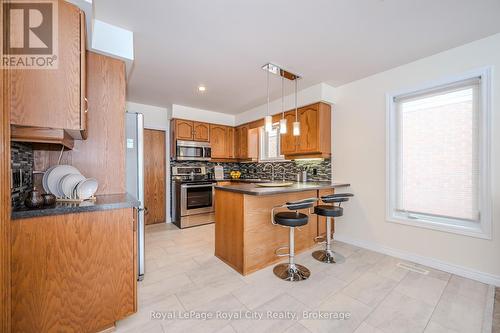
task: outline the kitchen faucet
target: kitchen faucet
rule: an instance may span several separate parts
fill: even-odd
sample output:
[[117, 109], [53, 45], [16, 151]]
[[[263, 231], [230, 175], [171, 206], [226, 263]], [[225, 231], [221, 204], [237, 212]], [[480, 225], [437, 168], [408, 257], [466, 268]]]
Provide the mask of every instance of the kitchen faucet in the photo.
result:
[[281, 165], [282, 166], [279, 166], [275, 169], [277, 169], [277, 173], [281, 168], [282, 172], [282, 180], [285, 181], [286, 179], [286, 170], [285, 166]]
[[275, 179], [275, 165], [271, 163], [268, 163], [264, 165], [263, 170], [265, 172], [267, 167], [270, 166], [271, 166], [271, 181], [274, 181]]

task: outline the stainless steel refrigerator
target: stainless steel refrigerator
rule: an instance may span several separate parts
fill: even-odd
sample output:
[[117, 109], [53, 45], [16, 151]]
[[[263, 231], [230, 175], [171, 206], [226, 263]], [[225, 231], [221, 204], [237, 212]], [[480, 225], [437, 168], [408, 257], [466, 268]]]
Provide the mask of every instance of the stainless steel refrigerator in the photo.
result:
[[144, 129], [143, 122], [143, 115], [139, 113], [132, 113], [126, 112], [126, 188], [128, 193], [136, 198], [140, 202], [140, 206], [138, 210], [138, 221], [137, 225], [138, 249], [137, 253], [138, 261], [138, 280], [140, 281], [144, 278], [145, 268], [145, 259], [144, 228], [145, 224], [144, 219], [144, 174], [143, 143], [143, 133]]

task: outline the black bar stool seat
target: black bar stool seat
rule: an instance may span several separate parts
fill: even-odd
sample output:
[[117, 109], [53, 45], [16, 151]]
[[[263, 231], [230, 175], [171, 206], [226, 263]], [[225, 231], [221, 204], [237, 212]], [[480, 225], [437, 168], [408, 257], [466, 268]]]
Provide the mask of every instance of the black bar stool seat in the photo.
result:
[[308, 216], [302, 213], [296, 212], [281, 212], [274, 215], [274, 221], [278, 224], [283, 226], [292, 227], [298, 227], [306, 225], [308, 222]]
[[343, 216], [343, 209], [342, 207], [327, 205], [319, 205], [314, 207], [314, 213], [318, 215], [329, 217], [338, 217]]

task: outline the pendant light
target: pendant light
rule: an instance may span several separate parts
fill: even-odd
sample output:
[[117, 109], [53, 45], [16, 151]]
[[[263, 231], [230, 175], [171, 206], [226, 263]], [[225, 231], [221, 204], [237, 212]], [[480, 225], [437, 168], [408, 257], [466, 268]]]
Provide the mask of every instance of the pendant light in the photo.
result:
[[298, 78], [295, 78], [295, 122], [293, 122], [293, 136], [300, 136], [300, 122], [298, 121], [298, 117], [297, 98], [297, 84]]
[[271, 132], [273, 124], [272, 123], [272, 117], [270, 114], [270, 88], [269, 75], [269, 71], [267, 71], [267, 114], [265, 117], [265, 131], [267, 132]]
[[282, 108], [282, 118], [280, 119], [279, 126], [279, 130], [280, 134], [286, 134], [287, 132], [287, 120], [284, 116], [284, 77], [281, 77], [282, 89], [281, 110]]

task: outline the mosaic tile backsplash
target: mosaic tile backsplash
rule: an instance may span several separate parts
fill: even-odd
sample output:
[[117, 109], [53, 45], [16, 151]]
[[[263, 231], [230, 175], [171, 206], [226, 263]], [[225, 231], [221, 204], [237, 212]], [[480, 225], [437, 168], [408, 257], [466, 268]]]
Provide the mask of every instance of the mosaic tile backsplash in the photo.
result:
[[[325, 159], [323, 160], [304, 160], [298, 161], [272, 162], [275, 170], [275, 179], [283, 179], [283, 172], [286, 180], [296, 181], [298, 172], [305, 170], [307, 171], [309, 181], [327, 181], [332, 179], [331, 159]], [[171, 161], [171, 167], [180, 166], [206, 166], [208, 172], [213, 172], [213, 167], [218, 164], [224, 166], [224, 174], [225, 178], [230, 178], [230, 171], [241, 171], [241, 179], [252, 179], [256, 178], [263, 179], [271, 179], [271, 167], [267, 166], [269, 163], [264, 162], [260, 163], [253, 162], [249, 163], [221, 163], [190, 161]]]
[[26, 195], [33, 188], [33, 150], [31, 146], [32, 145], [15, 142], [11, 142], [11, 160], [12, 178], [11, 187], [12, 185], [11, 194], [11, 198], [12, 206], [14, 209], [22, 206]]

